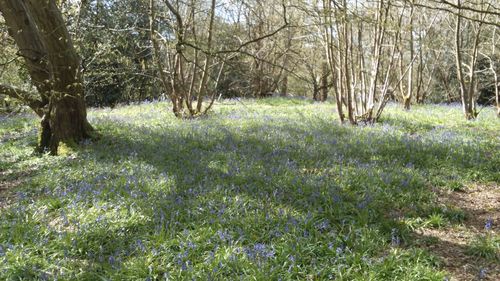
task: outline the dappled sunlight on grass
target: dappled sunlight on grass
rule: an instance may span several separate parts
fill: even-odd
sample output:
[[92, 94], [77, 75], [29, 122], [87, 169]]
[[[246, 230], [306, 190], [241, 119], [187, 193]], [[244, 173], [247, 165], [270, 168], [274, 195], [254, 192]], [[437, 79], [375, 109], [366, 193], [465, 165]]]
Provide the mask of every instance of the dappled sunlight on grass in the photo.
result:
[[[29, 133], [22, 138], [8, 139], [0, 150], [1, 166], [13, 171], [28, 168], [35, 169], [15, 191], [16, 201], [0, 213], [0, 279], [24, 279], [94, 280], [100, 278], [119, 280], [159, 280], [170, 279], [231, 280], [239, 279], [276, 280], [335, 279], [340, 280], [442, 280], [445, 275], [438, 259], [414, 243], [414, 230], [433, 224], [444, 229], [460, 222], [460, 210], [438, 207], [433, 188], [455, 189], [457, 184], [478, 183], [498, 185], [500, 172], [500, 122], [485, 111], [485, 117], [473, 122], [462, 121], [460, 110], [452, 106], [425, 106], [406, 112], [390, 105], [380, 124], [356, 127], [338, 124], [331, 104], [313, 104], [307, 101], [295, 101], [283, 107], [284, 99], [265, 101], [227, 101], [217, 105], [211, 115], [200, 119], [180, 120], [173, 117], [165, 103], [154, 103], [110, 109], [98, 109], [90, 112], [90, 119], [103, 136], [99, 141], [87, 143], [78, 151], [66, 157], [35, 157], [29, 154], [36, 132]], [[17, 122], [16, 128], [22, 128], [33, 120]], [[446, 122], [439, 118], [446, 114]]]

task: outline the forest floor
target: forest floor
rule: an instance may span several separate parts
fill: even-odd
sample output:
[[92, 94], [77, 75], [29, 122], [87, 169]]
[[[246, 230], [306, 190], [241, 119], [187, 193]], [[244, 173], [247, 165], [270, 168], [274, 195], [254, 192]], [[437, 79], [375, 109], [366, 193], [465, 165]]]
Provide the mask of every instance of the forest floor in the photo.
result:
[[[459, 191], [454, 191], [439, 189], [433, 190], [437, 195], [437, 201], [441, 204], [464, 210], [465, 217], [462, 223], [455, 226], [443, 228], [423, 227], [417, 230], [419, 238], [416, 240], [431, 253], [439, 257], [443, 262], [443, 269], [450, 273], [451, 280], [500, 280], [500, 263], [498, 259], [499, 251], [498, 245], [493, 247], [496, 251], [497, 259], [490, 260], [477, 257], [488, 256], [483, 250], [487, 249], [488, 245], [488, 240], [481, 240], [484, 235], [486, 222], [491, 221], [492, 225], [495, 224], [497, 229], [500, 221], [500, 187], [496, 185], [482, 186], [474, 185]], [[476, 248], [469, 247], [473, 244]], [[495, 255], [493, 249], [491, 255]], [[485, 278], [481, 278], [484, 273]]]
[[35, 117], [27, 113], [0, 119], [0, 280], [361, 280], [500, 280], [500, 123], [492, 109], [483, 110], [476, 121], [463, 121], [459, 106], [424, 105], [405, 111], [396, 105], [389, 105], [380, 122], [372, 126], [352, 126], [339, 124], [332, 104], [292, 99], [266, 99], [254, 101], [225, 101], [216, 105], [209, 116], [192, 120], [179, 120], [172, 116], [167, 103], [148, 103], [111, 109], [91, 109], [88, 117], [102, 136], [98, 141], [88, 141], [77, 147], [64, 146], [59, 157], [32, 154], [37, 134]]

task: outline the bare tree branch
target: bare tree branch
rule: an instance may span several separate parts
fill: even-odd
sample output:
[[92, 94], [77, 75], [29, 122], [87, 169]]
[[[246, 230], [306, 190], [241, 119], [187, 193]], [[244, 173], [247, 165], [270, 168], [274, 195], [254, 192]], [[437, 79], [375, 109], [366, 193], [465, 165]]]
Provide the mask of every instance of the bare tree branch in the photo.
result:
[[37, 115], [41, 117], [43, 116], [43, 107], [44, 105], [42, 101], [29, 97], [33, 95], [33, 94], [29, 92], [16, 87], [10, 86], [11, 85], [0, 84], [0, 95], [5, 95], [11, 97], [20, 101], [24, 103], [29, 106], [32, 110], [34, 110]]

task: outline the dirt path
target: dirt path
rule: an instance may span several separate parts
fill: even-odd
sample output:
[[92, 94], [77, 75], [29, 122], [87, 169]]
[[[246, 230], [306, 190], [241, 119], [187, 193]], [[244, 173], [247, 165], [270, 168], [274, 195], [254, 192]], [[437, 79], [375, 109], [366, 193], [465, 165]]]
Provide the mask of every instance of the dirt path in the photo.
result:
[[[474, 186], [462, 191], [449, 191], [437, 190], [438, 196], [438, 203], [443, 205], [456, 207], [464, 211], [466, 215], [465, 221], [460, 226], [451, 226], [440, 228], [424, 228], [417, 231], [419, 241], [426, 241], [429, 243], [422, 243], [424, 247], [443, 261], [443, 269], [450, 273], [449, 280], [500, 280], [500, 263], [496, 260], [489, 260], [484, 258], [471, 255], [468, 251], [470, 243], [479, 236], [498, 234], [500, 229], [500, 186]], [[492, 223], [491, 230], [485, 230], [486, 221], [490, 219]], [[497, 252], [497, 259], [500, 255]]]

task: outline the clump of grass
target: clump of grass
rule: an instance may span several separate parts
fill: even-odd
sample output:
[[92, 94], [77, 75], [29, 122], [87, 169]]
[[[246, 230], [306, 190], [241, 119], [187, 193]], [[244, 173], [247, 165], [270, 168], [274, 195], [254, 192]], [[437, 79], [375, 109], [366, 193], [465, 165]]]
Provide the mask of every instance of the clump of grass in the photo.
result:
[[440, 228], [446, 225], [447, 225], [447, 221], [443, 215], [441, 214], [431, 214], [424, 223], [425, 226], [428, 226], [436, 228]]
[[447, 186], [450, 190], [457, 192], [463, 192], [465, 189], [464, 184], [460, 182], [455, 181], [451, 181]]
[[500, 237], [492, 233], [485, 234], [481, 234], [476, 236], [474, 240], [469, 244], [467, 251], [469, 255], [480, 257], [493, 261], [500, 261]]

